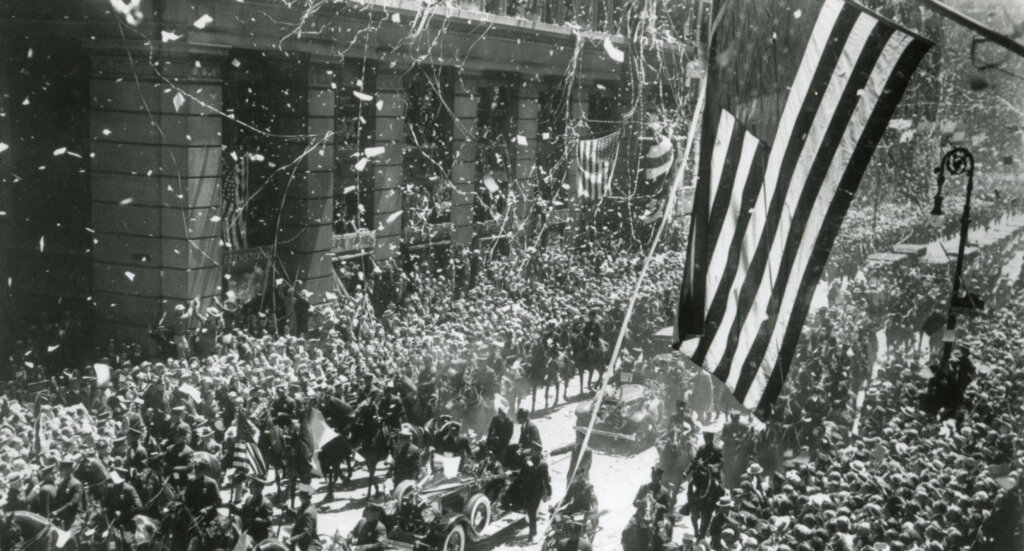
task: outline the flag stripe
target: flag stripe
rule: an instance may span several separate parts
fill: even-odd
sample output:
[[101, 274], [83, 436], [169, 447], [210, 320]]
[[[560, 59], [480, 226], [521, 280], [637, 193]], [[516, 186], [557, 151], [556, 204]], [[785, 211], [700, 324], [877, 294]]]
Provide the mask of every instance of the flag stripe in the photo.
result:
[[711, 212], [715, 214], [709, 219], [707, 237], [711, 243], [717, 243], [718, 237], [725, 219], [725, 215], [730, 204], [737, 176], [741, 174], [741, 163], [746, 142], [745, 136], [747, 132], [740, 124], [732, 124], [732, 131], [727, 143], [721, 149], [726, 151], [724, 157], [727, 161], [720, 174], [714, 200], [711, 205]]
[[620, 131], [595, 139], [577, 141], [577, 165], [579, 170], [578, 195], [597, 200], [606, 194], [612, 180], [618, 155]]
[[[763, 179], [765, 158], [767, 153], [767, 146], [747, 131], [743, 137], [743, 147], [737, 164], [741, 167], [737, 172], [727, 210], [719, 216], [722, 220], [722, 228], [713, 239], [718, 245], [712, 250], [710, 266], [720, 266], [724, 264], [736, 265], [740, 241], [736, 238], [743, 235], [752, 210], [759, 195]], [[713, 289], [718, 287], [725, 271], [713, 270], [708, 273], [708, 287]]]
[[[859, 133], [866, 121], [866, 115], [861, 120], [854, 116], [859, 104], [867, 102], [864, 98], [869, 92], [865, 87], [874, 67], [882, 71], [889, 71], [909, 38], [904, 35], [896, 35], [894, 43], [886, 44], [893, 35], [892, 28], [873, 25], [874, 19], [865, 14], [860, 19], [871, 22], [870, 34], [860, 52], [848, 49], [851, 58], [854, 53], [860, 53], [841, 98], [829, 114], [834, 114], [823, 136], [805, 175], [805, 181], [799, 183], [803, 190], [798, 199], [788, 204], [795, 205], [789, 228], [780, 228], [771, 247], [770, 258], [780, 258], [774, 281], [762, 277], [755, 300], [757, 304], [741, 330], [746, 339], [742, 341], [744, 351], [733, 358], [732, 370], [742, 372], [736, 387], [737, 396], [745, 396], [757, 371], [753, 369], [741, 370], [751, 360], [756, 366], [763, 357], [777, 319], [785, 289], [801, 248], [810, 249], [822, 225], [824, 212], [836, 192], [836, 182], [825, 179], [835, 159], [846, 165], [849, 151], [839, 151], [844, 134], [851, 132]], [[803, 272], [804, 264], [798, 273]]]
[[[822, 8], [822, 13], [815, 26], [811, 41], [801, 61], [799, 75], [805, 75], [809, 78], [797, 78], [786, 104], [766, 167], [763, 196], [773, 198], [771, 210], [765, 200], [757, 202], [743, 242], [743, 250], [737, 270], [726, 275], [735, 276], [749, 272], [760, 273], [764, 268], [766, 251], [757, 255], [761, 233], [773, 231], [783, 204], [774, 198], [786, 190], [775, 188], [778, 182], [788, 183], [789, 174], [804, 143], [827, 84], [857, 15], [854, 10], [841, 10], [842, 3], [827, 2]], [[708, 288], [707, 292], [714, 293], [707, 319], [718, 339], [702, 339], [696, 355], [702, 362], [707, 353], [709, 366], [718, 366], [725, 352], [726, 338], [734, 336], [717, 331], [721, 327], [730, 327], [737, 304], [738, 287], [742, 282], [727, 277], [718, 288]], [[727, 379], [727, 372], [715, 371], [721, 380]]]
[[[758, 379], [764, 383], [764, 390], [755, 407], [764, 411], [780, 394], [795, 352], [817, 283], [827, 262], [832, 245], [876, 146], [883, 134], [908, 84], [911, 75], [929, 49], [931, 44], [914, 38], [903, 51], [895, 68], [890, 72], [884, 90], [876, 97], [871, 110], [866, 100], [859, 107], [872, 113], [846, 165], [836, 164], [836, 170], [842, 170], [839, 190], [825, 217], [825, 224], [810, 256], [810, 260], [801, 280], [789, 321], [784, 327], [784, 332], [776, 361], [764, 364], [776, 366], [767, 377], [760, 375]], [[755, 400], [745, 400], [745, 404], [753, 404]], [[852, 143], [855, 139], [847, 134]]]

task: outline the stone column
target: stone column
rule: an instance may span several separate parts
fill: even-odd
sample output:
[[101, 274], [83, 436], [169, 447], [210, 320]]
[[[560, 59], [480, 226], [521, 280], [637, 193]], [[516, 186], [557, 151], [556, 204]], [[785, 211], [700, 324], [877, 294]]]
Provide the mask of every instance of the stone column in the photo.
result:
[[[516, 188], [528, 190], [528, 197], [534, 197], [536, 192], [536, 184], [538, 175], [536, 171], [536, 157], [538, 129], [539, 102], [537, 85], [532, 82], [523, 82], [519, 88], [518, 99], [517, 126], [516, 167], [516, 178], [519, 184]], [[534, 201], [522, 201], [516, 208], [516, 214], [521, 220], [529, 217]], [[518, 141], [520, 137], [525, 138], [525, 145]]]
[[392, 66], [382, 63], [376, 74], [376, 96], [381, 106], [376, 114], [373, 146], [384, 148], [384, 153], [373, 159], [374, 181], [374, 225], [376, 233], [374, 257], [378, 261], [397, 257], [401, 254], [402, 222], [403, 196], [401, 186], [403, 182], [403, 153], [405, 146], [404, 119], [407, 105], [407, 92], [401, 80], [402, 73], [408, 68], [404, 65]]
[[305, 74], [306, 92], [295, 99], [297, 119], [290, 124], [309, 136], [302, 151], [295, 152], [303, 156], [296, 170], [284, 185], [284, 197], [277, 253], [292, 280], [302, 282], [304, 290], [312, 293], [308, 300], [313, 304], [322, 303], [334, 285], [332, 261], [334, 183], [333, 178], [334, 163], [335, 93], [330, 86], [339, 67], [324, 59], [311, 59]]
[[475, 232], [474, 223], [477, 147], [476, 119], [479, 100], [478, 91], [480, 80], [478, 75], [463, 72], [456, 78], [454, 94], [453, 150], [452, 179], [456, 189], [452, 196], [452, 213], [451, 217], [454, 228], [453, 242], [469, 245]]
[[96, 332], [98, 338], [125, 338], [148, 344], [147, 332], [166, 314], [170, 320], [175, 306], [199, 297], [205, 307], [221, 288], [220, 162], [221, 158], [221, 87], [220, 69], [225, 53], [220, 48], [187, 44], [164, 45], [155, 56], [155, 70], [146, 49], [128, 50], [120, 43], [91, 47], [90, 112], [92, 218], [95, 235], [93, 254], [93, 297], [96, 307]]

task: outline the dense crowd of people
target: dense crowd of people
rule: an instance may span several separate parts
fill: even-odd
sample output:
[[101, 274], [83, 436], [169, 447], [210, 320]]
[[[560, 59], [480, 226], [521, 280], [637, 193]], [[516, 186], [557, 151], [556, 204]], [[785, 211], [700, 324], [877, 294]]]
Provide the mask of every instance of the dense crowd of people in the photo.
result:
[[[140, 345], [113, 344], [98, 352], [102, 369], [58, 369], [75, 358], [54, 358], [50, 334], [19, 351], [15, 378], [0, 399], [0, 487], [4, 496], [4, 536], [17, 535], [20, 511], [28, 511], [80, 536], [110, 533], [97, 527], [120, 527], [123, 538], [146, 537], [130, 516], [145, 513], [173, 527], [177, 518], [214, 520], [219, 486], [228, 485], [243, 528], [257, 542], [265, 536], [274, 513], [262, 495], [268, 474], [245, 460], [246, 441], [262, 448], [267, 462], [289, 482], [277, 505], [300, 498], [290, 543], [304, 549], [316, 547], [315, 507], [309, 502], [311, 478], [343, 455], [316, 464], [310, 413], [315, 407], [353, 449], [372, 444], [349, 436], [375, 419], [386, 428], [395, 484], [415, 473], [421, 460], [414, 428], [424, 428], [456, 450], [479, 454], [459, 441], [491, 427], [495, 412], [537, 408], [535, 389], [541, 388], [545, 408], [578, 379], [581, 393], [596, 381], [606, 363], [641, 259], [591, 245], [580, 252], [551, 247], [520, 257], [492, 260], [470, 277], [455, 278], [423, 269], [397, 272], [387, 300], [379, 301], [372, 284], [313, 308], [303, 304], [301, 288], [292, 294], [294, 315], [273, 324], [228, 302], [202, 309], [197, 302], [182, 306], [169, 324], [166, 361], [145, 360]], [[702, 523], [715, 548], [858, 549], [883, 541], [891, 548], [957, 549], [1000, 536], [986, 527], [1013, 513], [1021, 491], [1006, 480], [1020, 472], [1021, 376], [1013, 369], [1019, 360], [1021, 287], [1005, 287], [994, 314], [973, 320], [966, 331], [983, 375], [971, 374], [958, 399], [929, 413], [910, 406], [929, 392], [929, 380], [919, 376], [913, 343], [921, 328], [920, 305], [945, 295], [944, 268], [899, 267], [874, 270], [833, 283], [828, 306], [810, 320], [785, 393], [762, 431], [754, 431], [735, 416], [695, 454], [693, 465], [703, 465], [703, 481], [720, 478], [722, 493]], [[630, 348], [640, 350], [672, 314], [683, 254], [672, 252], [656, 255], [626, 336]], [[651, 370], [669, 396], [684, 396], [705, 413], [712, 403], [681, 370], [626, 354], [627, 369]], [[968, 288], [992, 288], [1009, 251], [1021, 245], [1018, 236], [981, 252], [966, 279]], [[888, 335], [889, 364], [869, 383], [881, 329]], [[540, 436], [519, 444], [527, 457], [541, 449]], [[203, 537], [213, 542], [224, 529], [212, 522]], [[57, 325], [77, 335], [73, 315]], [[961, 352], [954, 358], [957, 371], [971, 361]], [[357, 527], [374, 539], [377, 523]], [[866, 389], [862, 410], [853, 398]], [[650, 506], [642, 490], [635, 504]]]

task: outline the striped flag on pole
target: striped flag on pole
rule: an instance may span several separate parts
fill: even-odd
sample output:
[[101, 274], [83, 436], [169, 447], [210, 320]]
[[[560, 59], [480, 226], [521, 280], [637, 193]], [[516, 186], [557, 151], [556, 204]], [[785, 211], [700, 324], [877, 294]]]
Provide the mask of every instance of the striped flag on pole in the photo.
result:
[[232, 466], [238, 472], [246, 472], [262, 479], [266, 478], [268, 471], [267, 465], [256, 443], [259, 437], [259, 431], [247, 418], [243, 411], [238, 411], [236, 422], [236, 431], [232, 457]]
[[[702, 148], [688, 255], [677, 322], [678, 340], [701, 336], [692, 359], [721, 380], [745, 407], [765, 417], [782, 389], [816, 287], [834, 241], [861, 178], [911, 76], [931, 43], [855, 4], [838, 0], [734, 0], [717, 20], [721, 22], [712, 41], [708, 86], [708, 106], [702, 132], [709, 147]], [[763, 25], [763, 13], [787, 14], [775, 28]], [[785, 57], [784, 50], [803, 54]]]
[[578, 141], [578, 156], [577, 160], [579, 170], [578, 195], [596, 201], [605, 195], [610, 187], [615, 170], [619, 149], [621, 132], [617, 131], [611, 134], [598, 138]]

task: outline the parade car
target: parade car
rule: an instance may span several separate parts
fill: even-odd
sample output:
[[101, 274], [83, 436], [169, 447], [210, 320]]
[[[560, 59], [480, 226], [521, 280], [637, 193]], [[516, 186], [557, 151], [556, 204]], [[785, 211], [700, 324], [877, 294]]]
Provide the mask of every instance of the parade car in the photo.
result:
[[[388, 538], [385, 549], [410, 549], [416, 551], [464, 551], [469, 543], [486, 538], [523, 519], [523, 515], [492, 502], [489, 493], [494, 497], [492, 480], [464, 474], [452, 476], [439, 476], [419, 483], [411, 480], [404, 481], [397, 485], [390, 500], [384, 504], [384, 514], [382, 518], [388, 530]], [[507, 481], [504, 475], [500, 475], [499, 485]]]
[[[655, 442], [664, 414], [662, 400], [646, 387], [633, 382], [629, 374], [621, 374], [619, 383], [605, 394], [591, 435], [591, 442], [595, 444], [625, 445], [638, 449], [645, 449]], [[575, 431], [581, 436], [586, 433], [593, 411], [594, 401], [590, 401], [577, 406]]]

